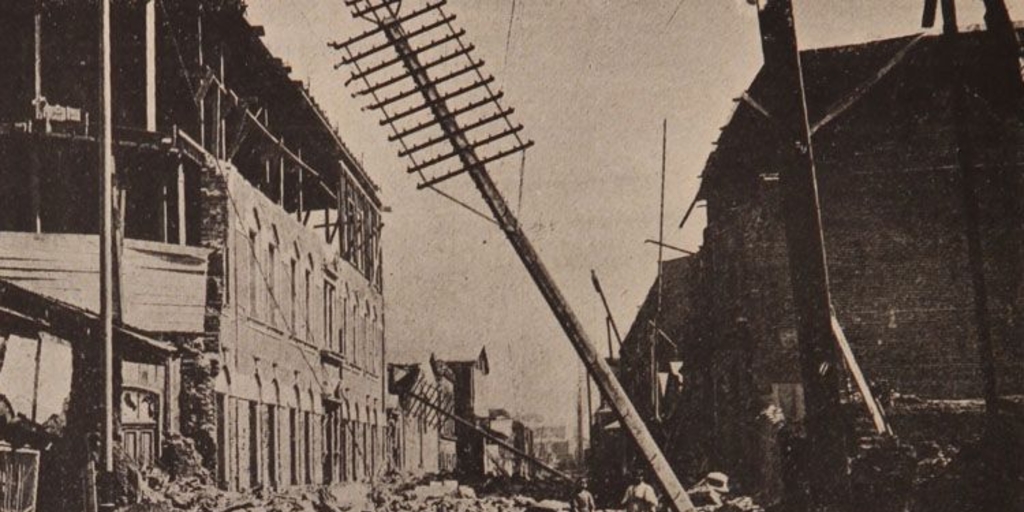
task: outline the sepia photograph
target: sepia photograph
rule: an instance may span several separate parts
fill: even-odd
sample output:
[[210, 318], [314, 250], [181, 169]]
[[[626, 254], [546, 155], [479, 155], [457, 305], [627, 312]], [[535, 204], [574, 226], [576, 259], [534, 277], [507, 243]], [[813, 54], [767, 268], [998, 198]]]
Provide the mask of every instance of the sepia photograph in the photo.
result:
[[1024, 3], [996, 0], [0, 0], [0, 512], [1024, 512]]

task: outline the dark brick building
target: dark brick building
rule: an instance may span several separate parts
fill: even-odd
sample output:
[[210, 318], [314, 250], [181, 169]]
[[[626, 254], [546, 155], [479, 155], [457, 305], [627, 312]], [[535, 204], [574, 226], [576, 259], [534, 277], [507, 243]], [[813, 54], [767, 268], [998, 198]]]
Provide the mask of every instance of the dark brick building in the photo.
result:
[[[970, 271], [964, 165], [974, 166], [980, 238], [995, 379], [999, 396], [1024, 393], [1024, 347], [1021, 336], [1021, 144], [1024, 128], [1001, 97], [995, 78], [1001, 56], [990, 50], [991, 32], [975, 31], [947, 36], [911, 36], [850, 46], [801, 52], [809, 118], [811, 123], [833, 307], [863, 371], [878, 388], [927, 400], [982, 399], [985, 379], [975, 299], [977, 288]], [[622, 355], [628, 389], [683, 477], [694, 478], [717, 468], [736, 476], [743, 490], [769, 503], [779, 498], [778, 445], [760, 413], [775, 405], [799, 436], [804, 413], [795, 316], [779, 188], [780, 157], [786, 135], [772, 115], [779, 110], [778, 77], [767, 64], [741, 98], [705, 167], [698, 199], [706, 202], [708, 221], [700, 254], [665, 263], [662, 315], [655, 321], [666, 335], [652, 334], [657, 288], [655, 283], [624, 344]], [[770, 38], [765, 41], [766, 62], [773, 50]], [[671, 374], [682, 362], [681, 378]]]

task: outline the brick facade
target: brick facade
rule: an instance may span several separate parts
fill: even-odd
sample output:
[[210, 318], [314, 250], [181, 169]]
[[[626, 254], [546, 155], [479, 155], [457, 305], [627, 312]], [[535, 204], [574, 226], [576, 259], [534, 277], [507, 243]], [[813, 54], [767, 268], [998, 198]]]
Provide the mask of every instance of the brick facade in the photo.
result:
[[[947, 47], [937, 37], [909, 37], [838, 48], [802, 52], [809, 114], [812, 123], [824, 237], [834, 309], [863, 371], [878, 388], [933, 399], [981, 398], [984, 380], [973, 285], [968, 260], [963, 161], [969, 156], [978, 174], [979, 221], [998, 393], [1008, 395], [1024, 393], [1024, 353], [1021, 340], [1021, 183], [1020, 142], [1024, 129], [1018, 122], [1000, 119], [987, 97], [986, 74], [991, 65], [982, 52], [983, 33], [965, 33]], [[803, 412], [799, 359], [779, 187], [778, 148], [784, 138], [772, 120], [775, 80], [770, 69], [762, 69], [724, 130], [704, 171], [700, 199], [707, 202], [708, 221], [700, 254], [686, 258], [701, 274], [667, 283], [688, 298], [674, 299], [660, 323], [676, 341], [679, 349], [657, 355], [661, 372], [672, 358], [683, 361], [684, 392], [663, 398], [697, 409], [698, 423], [680, 426], [681, 419], [653, 426], [666, 440], [681, 430], [701, 458], [739, 478], [747, 490], [766, 493], [768, 503], [778, 496], [767, 470], [778, 453], [758, 416], [770, 404], [781, 408], [798, 436]], [[971, 107], [963, 120], [969, 137], [957, 139], [948, 78], [949, 59], [964, 59]], [[622, 352], [625, 366], [648, 367], [647, 330], [635, 323]], [[650, 415], [647, 383], [633, 381], [630, 392]], [[648, 308], [657, 289], [653, 288], [636, 323], [654, 318]], [[693, 463], [676, 443], [666, 456]], [[704, 326], [703, 335], [693, 333], [692, 326]]]

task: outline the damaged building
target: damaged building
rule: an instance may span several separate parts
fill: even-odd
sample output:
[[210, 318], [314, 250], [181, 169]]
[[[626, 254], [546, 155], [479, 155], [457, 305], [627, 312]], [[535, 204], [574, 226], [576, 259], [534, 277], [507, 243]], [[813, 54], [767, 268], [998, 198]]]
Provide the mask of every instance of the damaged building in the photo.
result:
[[442, 415], [403, 393], [412, 392], [431, 399], [431, 403], [444, 407], [452, 402], [451, 385], [445, 386], [441, 379], [432, 371], [424, 371], [421, 364], [411, 363], [403, 364], [388, 362], [389, 400], [388, 405], [389, 433], [388, 437], [391, 451], [391, 465], [395, 470], [414, 475], [450, 473], [454, 470], [454, 421]]
[[[180, 434], [193, 442], [219, 485], [231, 491], [365, 480], [386, 470], [384, 303], [379, 190], [301, 82], [261, 42], [262, 28], [249, 24], [241, 1], [157, 1], [114, 2], [112, 25], [114, 156], [116, 161], [115, 320], [125, 347], [137, 347], [116, 357], [120, 448], [140, 467], [155, 464], [169, 440]], [[103, 389], [96, 372], [80, 374], [71, 354], [97, 362], [96, 330], [88, 327], [99, 308], [98, 25], [93, 2], [0, 2], [0, 300], [4, 303], [0, 333], [13, 354], [41, 343], [69, 379], [93, 379], [74, 389]], [[67, 418], [67, 436], [82, 437], [95, 423], [98, 405], [83, 405], [86, 418]], [[76, 311], [75, 328], [50, 334], [56, 325], [46, 314], [47, 307]], [[19, 411], [44, 424], [55, 404], [44, 406], [15, 397], [12, 403], [32, 411]], [[8, 296], [31, 297], [29, 310]]]
[[[448, 359], [439, 359], [432, 354], [430, 361], [431, 367], [438, 381], [444, 382], [443, 386], [449, 389], [452, 397], [452, 413], [478, 426], [486, 423], [487, 415], [480, 396], [483, 379], [490, 371], [486, 348], [482, 348], [476, 358]], [[487, 464], [486, 453], [487, 439], [475, 434], [467, 425], [457, 423], [452, 426], [454, 430], [454, 473], [468, 478], [483, 478]]]
[[[986, 433], [985, 412], [1016, 418], [1002, 438], [1005, 468], [1020, 454], [1020, 395], [1024, 393], [1024, 359], [1021, 274], [1021, 142], [1024, 132], [1016, 107], [1007, 103], [1006, 65], [1017, 57], [993, 50], [997, 37], [991, 29], [949, 30], [943, 35], [924, 34], [799, 52], [812, 139], [833, 313], [895, 435], [906, 443], [924, 443], [949, 457]], [[664, 262], [661, 273], [663, 292], [655, 282], [628, 334], [621, 352], [625, 387], [682, 479], [692, 483], [715, 469], [732, 474], [734, 483], [767, 507], [793, 495], [788, 479], [801, 478], [786, 454], [804, 434], [805, 399], [780, 181], [780, 157], [788, 137], [778, 120], [783, 93], [777, 64], [789, 50], [762, 20], [763, 67], [740, 99], [705, 166], [697, 199], [708, 208], [703, 247], [695, 254]], [[867, 414], [851, 378], [846, 417], [836, 420], [846, 431], [855, 478], [857, 456], [880, 441], [864, 424]]]
[[454, 475], [466, 481], [482, 481], [490, 477], [528, 479], [533, 477], [538, 456], [535, 449], [533, 430], [522, 421], [513, 417], [506, 409], [485, 409], [482, 394], [483, 378], [491, 371], [485, 347], [474, 359], [442, 360], [432, 355], [429, 364], [430, 370], [425, 372], [421, 364], [407, 364], [389, 363], [389, 390], [395, 400], [389, 406], [389, 427], [391, 431], [393, 468], [412, 474], [431, 472]]

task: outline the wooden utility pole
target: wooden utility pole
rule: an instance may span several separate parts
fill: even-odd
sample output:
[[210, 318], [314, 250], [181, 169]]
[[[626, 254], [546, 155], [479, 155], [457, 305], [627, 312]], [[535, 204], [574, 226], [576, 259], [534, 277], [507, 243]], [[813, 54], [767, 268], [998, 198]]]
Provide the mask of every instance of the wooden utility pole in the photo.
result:
[[575, 314], [570, 307], [487, 171], [484, 161], [476, 155], [475, 146], [468, 138], [419, 60], [418, 53], [410, 45], [408, 36], [400, 23], [386, 22], [380, 26], [408, 72], [440, 127], [504, 233], [559, 322], [570, 341], [593, 376], [598, 387], [617, 413], [626, 430], [633, 439], [654, 473], [656, 478], [676, 512], [689, 512], [695, 509], [688, 495], [634, 407], [625, 391], [588, 337]]
[[110, 0], [100, 0], [99, 5], [100, 26], [99, 63], [99, 99], [100, 121], [99, 139], [100, 213], [100, 313], [103, 359], [103, 377], [104, 381], [103, 400], [103, 426], [102, 445], [104, 469], [109, 473], [114, 471], [113, 442], [114, 427], [113, 366], [113, 317], [114, 313], [113, 294], [113, 177], [114, 171], [112, 114], [111, 59], [111, 23]]
[[[414, 165], [406, 171], [419, 174], [423, 179], [418, 188], [428, 188], [459, 175], [468, 174], [503, 232], [606, 399], [648, 463], [670, 506], [677, 512], [692, 512], [695, 507], [603, 356], [595, 348], [489, 174], [485, 165], [533, 146], [533, 141], [525, 142], [516, 134], [523, 128], [507, 119], [513, 110], [502, 107], [499, 101], [501, 93], [494, 94], [489, 85], [495, 80], [479, 72], [483, 62], [471, 57], [472, 46], [459, 40], [464, 31], [453, 29], [454, 16], [444, 13], [443, 0], [399, 15], [398, 3], [388, 0], [345, 0], [355, 18], [363, 18], [376, 24], [373, 30], [332, 46], [348, 53], [342, 64], [352, 64], [356, 70], [349, 81], [364, 80], [367, 88], [361, 93], [373, 95], [375, 102], [366, 109], [381, 110], [385, 118], [382, 124], [390, 125], [394, 133], [390, 138], [404, 146], [399, 155], [409, 156]], [[458, 58], [464, 58], [465, 66], [447, 74], [432, 77], [427, 69]], [[505, 127], [471, 142], [467, 133], [486, 124], [503, 120]], [[393, 65], [402, 65], [406, 73], [372, 84], [368, 77]], [[389, 46], [396, 56], [364, 68], [358, 62]], [[423, 174], [423, 170], [453, 160], [461, 165], [455, 170], [448, 169], [429, 179]], [[442, 144], [453, 149], [421, 161], [413, 154], [436, 145]], [[419, 95], [423, 102], [397, 113], [388, 113], [388, 106]], [[375, 48], [353, 52], [353, 46], [381, 34], [387, 42]], [[378, 92], [399, 81], [412, 86], [382, 100]], [[450, 99], [482, 91], [485, 97], [450, 108]], [[410, 39], [435, 30], [444, 34], [414, 48]], [[445, 92], [438, 86], [457, 76], [476, 76], [470, 84], [462, 86], [449, 83]], [[409, 136], [428, 128], [440, 133], [431, 139], [414, 141]], [[405, 31], [403, 23], [421, 17], [432, 18], [410, 32]], [[513, 147], [486, 151], [482, 147], [515, 138]], [[489, 112], [475, 121], [464, 121], [458, 117], [471, 111]], [[439, 57], [430, 57], [428, 50], [447, 45], [452, 51]], [[418, 126], [404, 126], [421, 113], [430, 118]]]
[[839, 399], [841, 365], [832, 331], [829, 280], [810, 127], [808, 121], [802, 67], [796, 35], [791, 0], [760, 0], [758, 13], [765, 60], [765, 71], [774, 76], [777, 111], [773, 113], [782, 129], [781, 139], [784, 146], [778, 161], [790, 277], [797, 323], [801, 375], [804, 389], [808, 443], [799, 462], [805, 472], [813, 510], [836, 510], [848, 501], [847, 464], [844, 426]]

